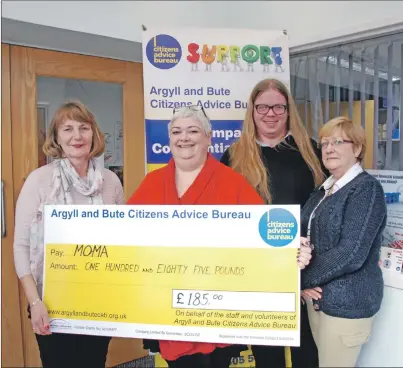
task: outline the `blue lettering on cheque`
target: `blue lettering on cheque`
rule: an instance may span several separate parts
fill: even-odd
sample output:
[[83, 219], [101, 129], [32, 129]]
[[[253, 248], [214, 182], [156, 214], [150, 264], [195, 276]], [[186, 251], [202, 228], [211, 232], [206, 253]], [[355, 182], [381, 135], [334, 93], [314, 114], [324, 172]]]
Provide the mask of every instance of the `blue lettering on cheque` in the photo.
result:
[[282, 247], [291, 243], [296, 237], [298, 230], [298, 224], [293, 214], [286, 209], [278, 208], [274, 208], [265, 213], [261, 218], [259, 222], [259, 233], [263, 240], [269, 245], [275, 247]]

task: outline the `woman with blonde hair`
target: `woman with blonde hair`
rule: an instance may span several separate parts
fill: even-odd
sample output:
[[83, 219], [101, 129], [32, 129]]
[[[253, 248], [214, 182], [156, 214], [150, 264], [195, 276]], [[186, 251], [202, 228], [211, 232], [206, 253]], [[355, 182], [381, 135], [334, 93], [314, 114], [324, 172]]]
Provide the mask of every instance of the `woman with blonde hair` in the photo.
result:
[[[283, 205], [304, 205], [313, 189], [325, 180], [324, 169], [321, 164], [321, 157], [315, 141], [310, 138], [302, 123], [291, 94], [287, 88], [281, 81], [273, 79], [267, 79], [258, 83], [251, 93], [248, 103], [241, 136], [238, 141], [232, 144], [222, 156], [221, 162], [231, 167], [237, 172], [244, 176], [251, 186], [255, 188], [265, 203]], [[301, 303], [301, 346], [291, 348], [291, 355], [293, 368], [318, 368], [317, 349], [309, 325], [306, 306]], [[273, 368], [285, 368], [285, 353], [283, 347], [273, 346], [251, 346], [255, 358], [256, 368], [261, 368], [269, 366]]]
[[383, 189], [379, 181], [363, 170], [361, 163], [365, 155], [366, 145], [365, 132], [363, 128], [344, 117], [338, 117], [325, 124], [319, 133], [323, 162], [331, 175], [318, 189], [314, 191], [301, 211], [301, 229], [302, 241], [314, 248], [315, 257], [312, 263], [302, 274], [301, 284], [305, 290], [301, 293], [307, 301], [309, 319], [318, 349], [320, 367], [355, 367], [361, 348], [369, 339], [374, 318], [381, 306], [384, 286], [382, 272], [378, 264], [383, 231], [385, 227], [387, 215]]
[[110, 337], [57, 333], [51, 333], [47, 308], [42, 299], [44, 256], [44, 205], [99, 204], [124, 204], [123, 188], [116, 174], [104, 168], [99, 157], [103, 154], [105, 147], [104, 135], [99, 128], [94, 116], [84, 105], [78, 102], [69, 102], [62, 105], [55, 113], [49, 128], [43, 150], [46, 155], [54, 159], [52, 162], [33, 171], [27, 178], [19, 195], [16, 207], [14, 245], [14, 259], [17, 274], [23, 287], [29, 304], [28, 311], [39, 348], [41, 360], [44, 368], [65, 367], [89, 367], [100, 368], [105, 366]]

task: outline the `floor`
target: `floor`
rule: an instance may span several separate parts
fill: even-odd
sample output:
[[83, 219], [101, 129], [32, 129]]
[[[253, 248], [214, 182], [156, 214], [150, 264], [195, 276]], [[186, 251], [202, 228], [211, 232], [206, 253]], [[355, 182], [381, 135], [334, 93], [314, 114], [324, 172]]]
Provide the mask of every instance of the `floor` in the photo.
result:
[[114, 367], [115, 368], [157, 368], [159, 367], [155, 367], [155, 360], [153, 355], [150, 355], [130, 362], [124, 363]]

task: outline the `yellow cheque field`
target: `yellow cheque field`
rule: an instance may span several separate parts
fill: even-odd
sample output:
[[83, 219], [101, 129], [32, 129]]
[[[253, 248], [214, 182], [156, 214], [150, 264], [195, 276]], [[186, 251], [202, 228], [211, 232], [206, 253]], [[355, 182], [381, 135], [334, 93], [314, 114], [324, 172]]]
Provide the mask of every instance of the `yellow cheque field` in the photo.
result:
[[[239, 238], [231, 247], [231, 240], [220, 242], [220, 235], [215, 236], [202, 226], [203, 222], [195, 220], [182, 225], [186, 227], [184, 231], [180, 221], [171, 222], [169, 240], [164, 240], [164, 230], [160, 218], [146, 222], [116, 219], [110, 223], [109, 233], [107, 223], [95, 218], [78, 221], [49, 217], [49, 226], [53, 224], [51, 234], [46, 237], [45, 248], [44, 301], [49, 311], [53, 332], [82, 333], [126, 337], [214, 342], [299, 346], [299, 272], [296, 261], [298, 247], [292, 246], [270, 246], [262, 242], [253, 246], [256, 241], [254, 236], [238, 235], [250, 239], [251, 245], [239, 246]], [[258, 223], [250, 227], [256, 234], [263, 213], [260, 205], [257, 215], [241, 224], [220, 223], [228, 237], [236, 237], [241, 226], [247, 233], [254, 217]], [[85, 227], [87, 233], [93, 231], [94, 243], [88, 242], [89, 235], [84, 236], [87, 242], [55, 242], [56, 239], [77, 240], [82, 237], [80, 227]], [[192, 228], [198, 231], [198, 240], [187, 235]], [[178, 246], [172, 238], [188, 237], [186, 241], [177, 239]], [[114, 232], [117, 242], [111, 242]], [[138, 238], [138, 242], [130, 243], [133, 238]], [[152, 232], [150, 226], [160, 230]]]

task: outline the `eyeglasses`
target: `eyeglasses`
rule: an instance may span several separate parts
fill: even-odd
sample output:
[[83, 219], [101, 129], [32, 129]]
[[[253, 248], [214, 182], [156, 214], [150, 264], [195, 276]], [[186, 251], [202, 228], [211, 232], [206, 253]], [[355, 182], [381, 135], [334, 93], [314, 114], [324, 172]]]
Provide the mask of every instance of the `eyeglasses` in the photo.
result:
[[271, 105], [263, 104], [262, 104], [255, 105], [256, 112], [262, 115], [266, 115], [267, 114], [272, 110], [275, 115], [281, 115], [285, 113], [287, 109], [287, 105], [279, 104]]
[[349, 140], [345, 140], [341, 138], [334, 138], [329, 141], [325, 141], [318, 143], [318, 148], [321, 149], [326, 149], [329, 145], [330, 144], [333, 146], [341, 146], [344, 144], [349, 143], [353, 143], [353, 141]]
[[175, 114], [181, 111], [189, 110], [194, 111], [202, 111], [206, 118], [208, 119], [208, 117], [203, 107], [204, 106], [196, 105], [186, 105], [188, 106], [184, 106], [178, 107], [173, 109], [173, 114]]

